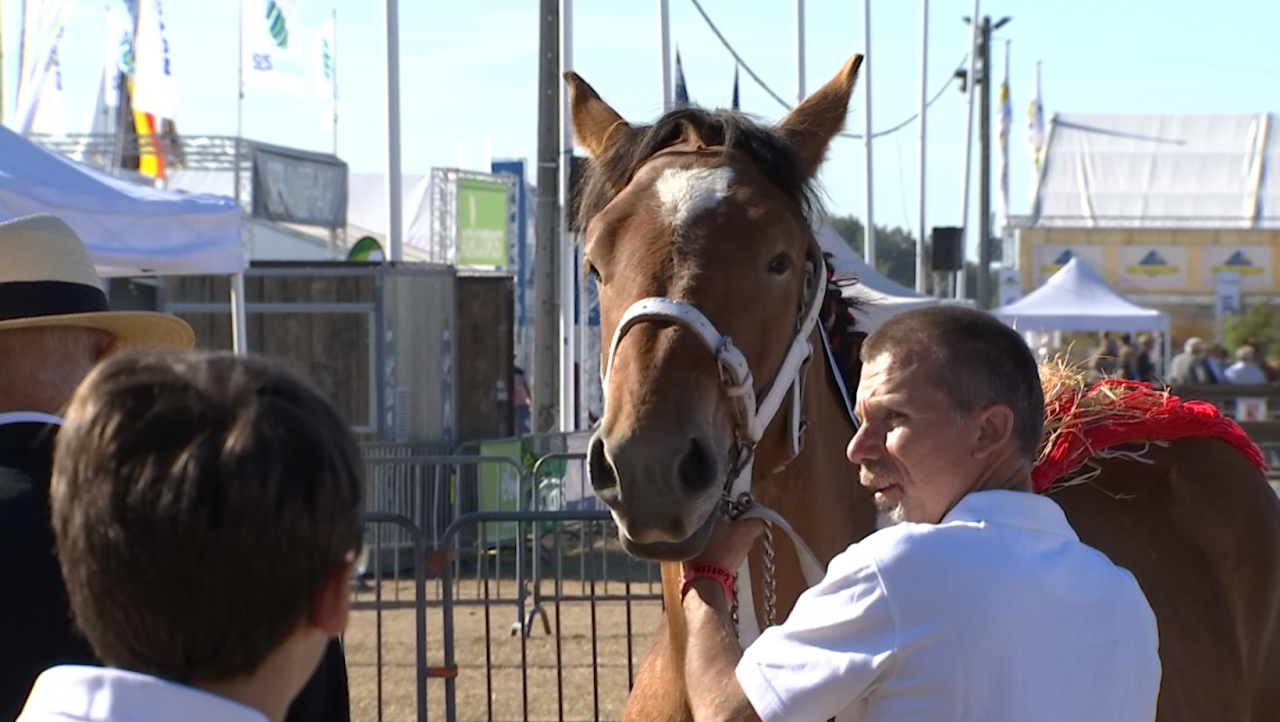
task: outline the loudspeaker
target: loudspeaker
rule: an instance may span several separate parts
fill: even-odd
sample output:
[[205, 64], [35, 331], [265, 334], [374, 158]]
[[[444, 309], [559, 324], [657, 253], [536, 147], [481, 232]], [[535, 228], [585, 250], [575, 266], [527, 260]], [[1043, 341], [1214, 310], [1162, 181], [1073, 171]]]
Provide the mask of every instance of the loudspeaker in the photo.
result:
[[931, 256], [932, 270], [936, 272], [955, 272], [963, 269], [963, 228], [957, 227], [934, 227], [931, 232], [932, 250]]

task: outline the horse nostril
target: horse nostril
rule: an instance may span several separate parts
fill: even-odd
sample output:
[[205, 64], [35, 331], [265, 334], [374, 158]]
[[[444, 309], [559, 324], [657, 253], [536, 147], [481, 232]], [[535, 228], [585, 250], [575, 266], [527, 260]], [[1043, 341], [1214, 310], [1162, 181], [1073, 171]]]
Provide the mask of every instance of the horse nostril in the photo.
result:
[[690, 441], [690, 448], [679, 462], [678, 473], [682, 487], [687, 493], [696, 494], [703, 492], [717, 482], [715, 461], [709, 452], [706, 444], [695, 438]]
[[618, 485], [618, 479], [616, 471], [608, 459], [605, 452], [605, 441], [598, 436], [592, 440], [588, 455], [588, 471], [591, 484], [596, 493], [615, 489]]

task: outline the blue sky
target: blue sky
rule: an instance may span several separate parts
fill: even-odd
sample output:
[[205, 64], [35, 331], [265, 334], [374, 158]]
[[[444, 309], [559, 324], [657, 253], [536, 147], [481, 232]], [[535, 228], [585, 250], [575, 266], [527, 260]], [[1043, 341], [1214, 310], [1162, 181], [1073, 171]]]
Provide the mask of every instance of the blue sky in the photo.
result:
[[[1047, 117], [1053, 113], [1238, 113], [1280, 111], [1280, 58], [1273, 53], [1280, 21], [1280, 4], [1271, 0], [1220, 0], [1210, 6], [1185, 0], [1078, 0], [1074, 2], [983, 2], [982, 13], [1014, 19], [998, 33], [992, 59], [998, 75], [1003, 67], [1004, 39], [1012, 40], [1011, 80], [1014, 126], [1011, 142], [1011, 193], [1014, 213], [1027, 209], [1030, 166], [1023, 130], [1037, 60], [1042, 61], [1042, 89]], [[486, 138], [495, 157], [536, 156], [537, 0], [476, 0], [465, 2], [400, 1], [403, 161], [406, 173], [457, 165], [459, 143], [465, 168], [484, 169]], [[817, 89], [853, 51], [867, 54], [863, 72], [872, 74], [874, 129], [889, 128], [914, 113], [919, 101], [920, 3], [912, 0], [872, 0], [873, 46], [864, 49], [861, 3], [844, 0], [807, 0], [807, 90]], [[655, 0], [574, 0], [574, 68], [630, 121], [650, 121], [661, 107], [657, 7]], [[185, 134], [233, 134], [236, 127], [238, 3], [228, 0], [168, 0], [165, 8], [180, 96], [179, 129]], [[338, 152], [358, 172], [382, 169], [384, 141], [382, 0], [299, 0], [307, 34], [338, 10], [338, 72], [342, 97]], [[795, 96], [794, 0], [704, 0], [702, 5], [748, 63], [783, 97]], [[928, 125], [928, 225], [948, 225], [960, 222], [966, 98], [953, 87], [931, 108]], [[78, 0], [61, 47], [69, 130], [87, 130], [101, 76], [103, 0]], [[704, 105], [729, 105], [734, 64], [688, 0], [670, 0], [672, 44], [679, 47], [691, 97]], [[324, 101], [249, 89], [243, 111], [245, 136], [269, 142], [331, 151], [333, 129], [321, 121]], [[874, 143], [875, 222], [882, 225], [918, 226], [918, 127], [914, 124]], [[969, 31], [959, 18], [973, 11], [970, 2], [932, 0], [930, 24], [929, 93], [941, 87], [968, 49]], [[864, 215], [864, 154], [861, 140], [838, 139], [821, 174], [831, 211]], [[11, 110], [16, 77], [19, 1], [9, 0], [3, 4], [5, 103]], [[785, 111], [743, 73], [742, 109], [774, 121]], [[862, 90], [851, 105], [849, 131], [862, 132]], [[993, 179], [998, 175], [998, 156], [993, 156]]]

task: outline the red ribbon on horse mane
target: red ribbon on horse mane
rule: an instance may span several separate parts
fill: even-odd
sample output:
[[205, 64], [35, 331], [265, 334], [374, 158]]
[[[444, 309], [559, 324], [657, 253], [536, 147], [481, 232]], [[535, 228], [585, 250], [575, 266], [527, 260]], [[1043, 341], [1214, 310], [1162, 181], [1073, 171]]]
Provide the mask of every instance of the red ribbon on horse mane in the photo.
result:
[[[1267, 471], [1267, 465], [1259, 448], [1235, 421], [1223, 415], [1213, 404], [1196, 400], [1185, 400], [1154, 388], [1150, 384], [1116, 379], [1106, 379], [1081, 391], [1067, 391], [1046, 402], [1046, 419], [1061, 419], [1061, 428], [1032, 472], [1033, 490], [1039, 494], [1048, 491], [1054, 483], [1077, 469], [1094, 453], [1123, 444], [1174, 440], [1191, 437], [1208, 437], [1222, 439], [1235, 447], [1264, 475]], [[1101, 403], [1089, 409], [1080, 409], [1083, 399]]]

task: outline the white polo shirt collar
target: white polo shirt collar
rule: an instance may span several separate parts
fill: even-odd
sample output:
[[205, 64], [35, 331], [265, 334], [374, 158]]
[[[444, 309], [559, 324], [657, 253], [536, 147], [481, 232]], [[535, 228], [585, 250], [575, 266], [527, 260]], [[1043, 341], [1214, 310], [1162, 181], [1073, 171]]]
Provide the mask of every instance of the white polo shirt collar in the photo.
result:
[[1046, 497], [1031, 492], [1002, 490], [985, 490], [966, 494], [944, 517], [940, 523], [957, 522], [990, 523], [1005, 524], [1024, 529], [1049, 533], [1078, 541], [1078, 536], [1068, 522], [1060, 506]]
[[76, 665], [62, 665], [48, 669], [39, 676], [17, 722], [42, 722], [48, 720], [80, 720], [86, 722], [250, 722], [268, 722], [266, 716], [252, 708], [207, 692], [147, 675], [119, 669]]

